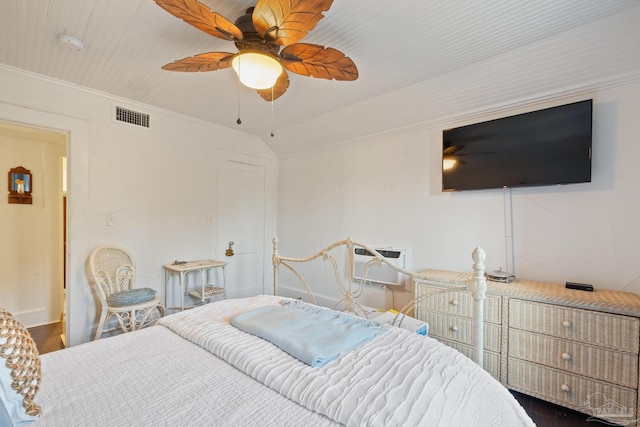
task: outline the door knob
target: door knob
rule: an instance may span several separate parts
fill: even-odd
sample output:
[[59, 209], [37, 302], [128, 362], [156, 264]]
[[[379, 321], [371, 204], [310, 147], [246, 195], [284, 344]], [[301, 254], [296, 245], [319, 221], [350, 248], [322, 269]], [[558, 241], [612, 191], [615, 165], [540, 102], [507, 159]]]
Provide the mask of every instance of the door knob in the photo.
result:
[[234, 251], [233, 251], [232, 247], [234, 244], [234, 242], [229, 240], [228, 247], [225, 252], [225, 255], [230, 257], [234, 255]]

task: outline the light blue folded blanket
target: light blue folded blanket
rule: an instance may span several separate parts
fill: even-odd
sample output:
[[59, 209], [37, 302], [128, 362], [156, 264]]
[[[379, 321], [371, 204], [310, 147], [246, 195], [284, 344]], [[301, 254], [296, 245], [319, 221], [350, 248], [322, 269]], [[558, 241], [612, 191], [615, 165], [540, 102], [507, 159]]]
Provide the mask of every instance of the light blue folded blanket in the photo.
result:
[[292, 356], [311, 366], [320, 367], [337, 358], [340, 353], [354, 348], [368, 341], [387, 330], [388, 328], [371, 321], [298, 301], [284, 301], [282, 306], [267, 306], [232, 316], [230, 320], [231, 324], [242, 331], [252, 334], [269, 341]]

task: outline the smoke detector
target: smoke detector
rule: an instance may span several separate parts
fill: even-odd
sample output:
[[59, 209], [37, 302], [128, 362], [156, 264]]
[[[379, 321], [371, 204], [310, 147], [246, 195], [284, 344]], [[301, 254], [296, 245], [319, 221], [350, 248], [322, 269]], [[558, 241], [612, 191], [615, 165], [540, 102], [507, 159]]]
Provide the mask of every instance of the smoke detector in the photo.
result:
[[84, 45], [82, 41], [77, 38], [70, 35], [64, 34], [58, 34], [57, 38], [59, 43], [63, 48], [74, 51], [81, 51], [84, 49]]

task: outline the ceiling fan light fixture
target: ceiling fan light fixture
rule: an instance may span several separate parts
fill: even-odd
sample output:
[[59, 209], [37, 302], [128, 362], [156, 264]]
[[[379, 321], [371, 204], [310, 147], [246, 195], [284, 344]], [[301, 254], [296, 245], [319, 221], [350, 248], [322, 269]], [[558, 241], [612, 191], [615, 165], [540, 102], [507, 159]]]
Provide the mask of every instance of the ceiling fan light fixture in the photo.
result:
[[235, 56], [232, 61], [232, 67], [237, 74], [241, 83], [246, 86], [255, 89], [267, 89], [273, 87], [282, 72], [282, 67], [276, 59], [266, 54], [253, 52], [241, 53]]

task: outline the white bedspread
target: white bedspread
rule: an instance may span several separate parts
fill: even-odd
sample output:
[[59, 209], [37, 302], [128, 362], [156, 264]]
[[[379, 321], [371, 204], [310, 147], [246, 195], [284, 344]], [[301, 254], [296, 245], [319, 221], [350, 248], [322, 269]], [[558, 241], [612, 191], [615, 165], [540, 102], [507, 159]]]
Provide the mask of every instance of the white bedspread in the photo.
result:
[[518, 426], [534, 426], [533, 422], [507, 390], [487, 373], [460, 353], [436, 341], [399, 328], [394, 328], [320, 368], [311, 367], [286, 354], [269, 342], [240, 331], [228, 324], [230, 315], [264, 306], [279, 304], [280, 297], [259, 296], [245, 299], [222, 301], [163, 318], [161, 323], [185, 338], [201, 346], [277, 392], [310, 409], [348, 426]]
[[335, 426], [334, 422], [295, 403], [256, 381], [197, 345], [191, 343], [162, 326], [154, 326], [142, 330], [96, 341], [55, 352], [42, 355], [42, 384], [35, 401], [43, 408], [43, 414], [32, 426], [70, 427], [145, 426], [186, 426], [191, 427], [214, 426], [232, 427], [247, 426]]

